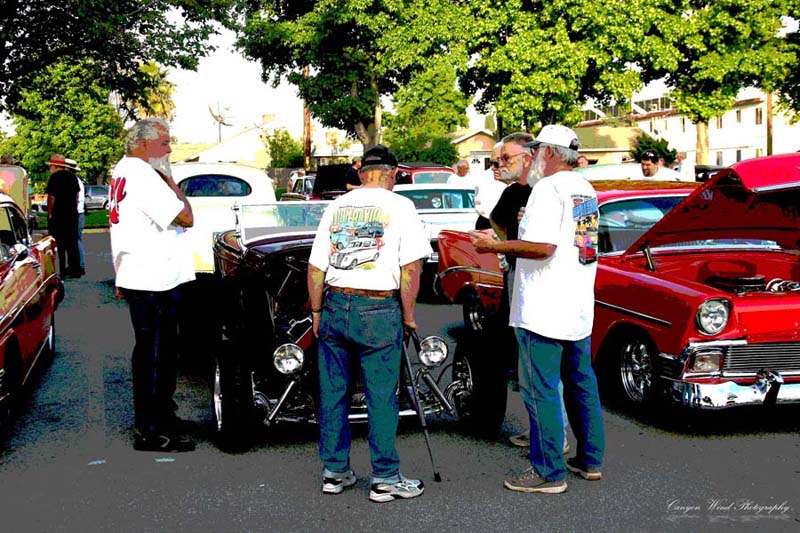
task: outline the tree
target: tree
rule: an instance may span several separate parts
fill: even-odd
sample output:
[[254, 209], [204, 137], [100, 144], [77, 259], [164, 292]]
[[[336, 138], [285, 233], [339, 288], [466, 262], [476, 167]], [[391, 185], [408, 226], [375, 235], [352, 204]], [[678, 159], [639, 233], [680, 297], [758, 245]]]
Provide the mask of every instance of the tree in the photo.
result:
[[452, 165], [458, 160], [458, 153], [456, 148], [448, 137], [438, 137], [432, 138], [425, 136], [424, 138], [410, 137], [399, 140], [390, 146], [397, 156], [400, 161], [411, 161], [430, 162], [448, 165]]
[[262, 136], [271, 160], [271, 166], [274, 168], [290, 168], [303, 166], [303, 148], [301, 142], [293, 139], [286, 129], [277, 129], [271, 133], [265, 132]]
[[438, 60], [434, 59], [428, 69], [414, 75], [408, 83], [397, 91], [394, 97], [395, 113], [387, 116], [386, 143], [397, 151], [400, 158], [406, 160], [419, 160], [420, 153], [428, 149], [435, 140], [442, 139], [447, 134], [468, 123], [465, 110], [470, 100], [456, 89], [456, 75], [452, 64], [446, 59]]
[[638, 73], [630, 68], [630, 61], [636, 57], [642, 34], [638, 21], [641, 2], [619, 2], [615, 0], [553, 0], [545, 2], [526, 0], [509, 0], [491, 3], [479, 0], [465, 1], [470, 15], [463, 17], [469, 36], [466, 41], [470, 62], [461, 80], [462, 89], [469, 95], [482, 91], [475, 107], [482, 112], [494, 112], [502, 129], [533, 131], [539, 124], [557, 123], [572, 124], [582, 119], [581, 108], [589, 97], [600, 103], [625, 101], [641, 84]]
[[796, 55], [787, 50], [778, 34], [781, 27], [780, 16], [788, 12], [787, 3], [781, 0], [699, 0], [659, 0], [646, 5], [644, 11], [645, 37], [639, 62], [645, 81], [664, 78], [675, 101], [675, 108], [697, 124], [697, 163], [708, 164], [708, 122], [731, 108], [739, 91], [752, 85], [772, 89], [792, 68], [796, 68]]
[[12, 138], [15, 150], [14, 155], [28, 170], [34, 180], [45, 181], [48, 175], [46, 162], [53, 153], [60, 153], [77, 160], [82, 170], [82, 175], [91, 182], [104, 175], [123, 154], [123, 123], [115, 108], [108, 103], [110, 90], [98, 82], [97, 70], [103, 67], [87, 60], [76, 63], [55, 63], [33, 78], [29, 89], [22, 90], [17, 106], [21, 113], [12, 115], [17, 134]]
[[139, 67], [148, 79], [147, 87], [134, 100], [119, 106], [120, 111], [124, 113], [126, 120], [137, 120], [150, 117], [164, 118], [168, 122], [172, 120], [175, 106], [172, 96], [175, 90], [175, 85], [167, 79], [168, 71], [152, 61]]
[[21, 114], [22, 110], [18, 108], [23, 89], [29, 86], [35, 76], [49, 66], [58, 62], [75, 62], [86, 56], [99, 65], [97, 82], [120, 93], [125, 101], [135, 101], [155, 80], [139, 69], [139, 65], [154, 61], [162, 65], [193, 69], [207, 50], [206, 39], [214, 31], [210, 18], [226, 19], [227, 0], [147, 0], [120, 0], [99, 2], [95, 0], [5, 0], [0, 11], [0, 108]]

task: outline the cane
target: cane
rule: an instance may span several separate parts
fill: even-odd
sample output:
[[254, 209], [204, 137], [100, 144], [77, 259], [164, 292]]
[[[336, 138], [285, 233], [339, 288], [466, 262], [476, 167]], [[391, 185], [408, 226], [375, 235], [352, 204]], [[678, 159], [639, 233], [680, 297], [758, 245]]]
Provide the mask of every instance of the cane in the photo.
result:
[[[424, 412], [421, 406], [417, 389], [415, 382], [410, 360], [407, 349], [407, 343], [403, 342], [403, 355], [410, 383], [410, 392], [412, 396], [412, 402], [420, 420], [427, 448], [434, 474], [434, 481], [441, 482], [441, 477], [436, 465], [432, 451], [428, 429]], [[419, 353], [420, 347], [420, 343], [419, 338], [415, 330], [408, 330], [410, 338], [414, 342], [415, 348]]]

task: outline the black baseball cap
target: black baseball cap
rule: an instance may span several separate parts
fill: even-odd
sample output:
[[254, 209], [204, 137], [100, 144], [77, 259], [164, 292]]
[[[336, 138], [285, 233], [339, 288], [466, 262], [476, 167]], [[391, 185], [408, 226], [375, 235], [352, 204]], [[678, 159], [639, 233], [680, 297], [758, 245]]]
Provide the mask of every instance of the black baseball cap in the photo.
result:
[[654, 162], [658, 162], [659, 158], [658, 154], [653, 150], [646, 150], [640, 155], [640, 160], [646, 160]]
[[378, 166], [383, 165], [395, 167], [398, 165], [398, 160], [394, 153], [384, 145], [376, 145], [365, 152], [362, 158], [362, 169], [369, 166]]

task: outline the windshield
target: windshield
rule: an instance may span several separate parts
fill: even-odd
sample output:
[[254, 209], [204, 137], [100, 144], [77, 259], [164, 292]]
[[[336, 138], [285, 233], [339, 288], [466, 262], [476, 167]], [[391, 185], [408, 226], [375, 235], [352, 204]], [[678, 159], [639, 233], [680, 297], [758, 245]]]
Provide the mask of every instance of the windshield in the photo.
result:
[[289, 232], [302, 232], [315, 231], [318, 226], [325, 209], [330, 202], [324, 201], [285, 201], [268, 204], [248, 205], [240, 206], [237, 227], [241, 241], [246, 244], [265, 236]]
[[413, 173], [413, 182], [422, 184], [433, 183], [446, 183], [450, 177], [454, 175], [452, 172], [444, 170], [440, 171], [422, 171]]
[[669, 196], [665, 197], [652, 197], [621, 200], [600, 205], [600, 216], [598, 228], [598, 246], [601, 253], [621, 252], [626, 250], [669, 211], [682, 200], [684, 196]]
[[395, 190], [396, 193], [411, 199], [415, 206], [418, 210], [429, 209], [447, 209], [474, 208], [474, 190], [432, 189], [426, 189], [424, 190]]

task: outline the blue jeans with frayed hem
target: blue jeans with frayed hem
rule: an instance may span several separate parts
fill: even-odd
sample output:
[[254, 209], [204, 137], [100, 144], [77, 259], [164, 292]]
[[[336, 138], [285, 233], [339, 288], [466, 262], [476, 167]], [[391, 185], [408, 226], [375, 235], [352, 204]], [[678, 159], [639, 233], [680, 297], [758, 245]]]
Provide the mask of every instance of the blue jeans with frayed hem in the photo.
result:
[[379, 299], [333, 292], [327, 292], [319, 328], [320, 435], [319, 452], [324, 468], [331, 473], [344, 473], [350, 468], [349, 459], [351, 436], [348, 414], [350, 399], [347, 391], [351, 380], [351, 358], [358, 358], [365, 389], [369, 428], [368, 433], [373, 478], [391, 478], [399, 474], [399, 457], [395, 444], [399, 416], [398, 411], [397, 389], [400, 372], [403, 333], [400, 303], [396, 298]]
[[521, 328], [515, 328], [520, 348], [520, 391], [529, 415], [530, 427], [530, 463], [541, 478], [548, 481], [557, 481], [566, 478], [566, 468], [563, 455], [564, 425], [558, 387], [560, 378], [564, 388], [564, 403], [571, 427], [577, 441], [577, 458], [586, 468], [602, 468], [605, 445], [605, 436], [596, 377], [591, 365], [591, 341], [589, 337], [576, 341], [568, 341], [548, 338]]

